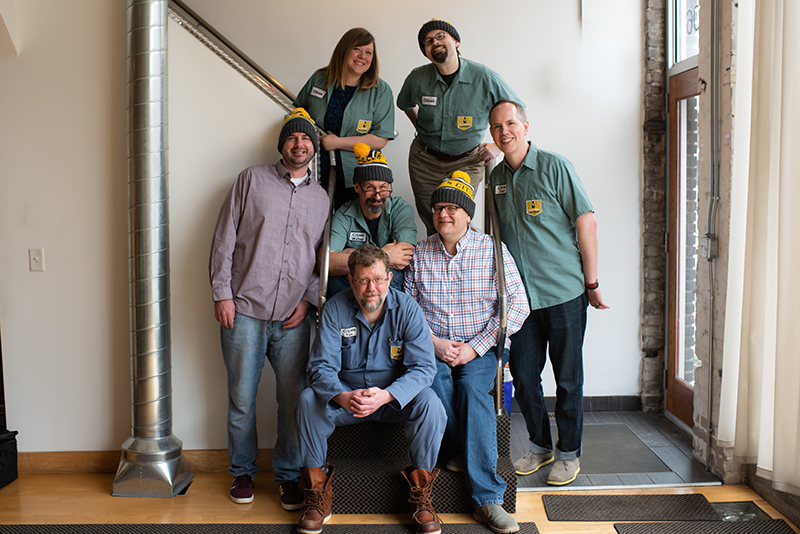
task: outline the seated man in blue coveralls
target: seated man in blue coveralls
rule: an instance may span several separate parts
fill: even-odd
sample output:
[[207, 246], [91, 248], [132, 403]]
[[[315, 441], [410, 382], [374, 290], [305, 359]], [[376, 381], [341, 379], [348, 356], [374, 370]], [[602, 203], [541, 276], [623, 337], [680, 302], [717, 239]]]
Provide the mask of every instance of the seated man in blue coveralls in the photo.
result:
[[308, 387], [300, 395], [296, 407], [303, 478], [305, 482], [305, 507], [297, 529], [302, 534], [318, 534], [331, 516], [333, 494], [330, 486], [334, 468], [326, 463], [327, 440], [337, 426], [376, 421], [402, 424], [407, 438], [412, 467], [402, 472], [410, 485], [411, 511], [416, 532], [422, 534], [440, 533], [440, 522], [431, 504], [432, 485], [440, 470], [434, 468], [447, 420], [444, 408], [431, 387], [436, 371], [433, 342], [423, 312], [410, 296], [389, 287], [392, 277], [388, 255], [375, 245], [364, 245], [353, 252], [348, 259], [350, 288], [334, 296], [325, 306], [320, 321], [320, 327], [308, 363]]
[[331, 225], [331, 244], [328, 295], [333, 295], [349, 287], [348, 257], [357, 248], [367, 243], [380, 247], [389, 256], [392, 273], [391, 287], [402, 291], [403, 285], [403, 269], [408, 265], [413, 253], [413, 246], [417, 238], [417, 229], [413, 207], [401, 197], [392, 197], [393, 174], [382, 153], [363, 143], [357, 143], [354, 148], [358, 164], [353, 173], [354, 188], [359, 197], [344, 204], [334, 214]]

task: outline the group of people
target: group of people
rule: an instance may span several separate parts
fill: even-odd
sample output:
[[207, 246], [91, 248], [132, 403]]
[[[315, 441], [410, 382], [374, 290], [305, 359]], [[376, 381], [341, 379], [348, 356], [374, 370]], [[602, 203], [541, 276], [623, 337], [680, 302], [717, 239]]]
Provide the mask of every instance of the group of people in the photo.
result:
[[[431, 62], [410, 72], [396, 101], [418, 132], [409, 151], [409, 170], [417, 211], [429, 234], [417, 243], [414, 208], [402, 198], [392, 196], [393, 172], [380, 151], [394, 135], [392, 91], [379, 77], [374, 37], [362, 28], [350, 30], [340, 40], [327, 67], [315, 72], [297, 96], [297, 109], [283, 121], [278, 140], [279, 163], [249, 168], [239, 174], [222, 206], [214, 234], [209, 269], [228, 385], [228, 435], [232, 501], [246, 504], [254, 499], [257, 448], [255, 398], [264, 363], [268, 360], [275, 373], [278, 420], [272, 466], [284, 510], [302, 510], [297, 532], [318, 534], [331, 516], [333, 467], [326, 462], [327, 439], [336, 427], [372, 420], [402, 424], [408, 441], [411, 466], [405, 470], [414, 527], [418, 533], [440, 533], [440, 521], [430, 502], [440, 454], [448, 470], [465, 472], [474, 508], [473, 517], [498, 533], [518, 532], [518, 523], [502, 508], [505, 483], [497, 474], [496, 417], [491, 396], [498, 358], [509, 364], [530, 440], [528, 453], [513, 464], [518, 475], [529, 474], [552, 462], [548, 483], [558, 485], [572, 483], [580, 469], [583, 411], [582, 347], [588, 306], [605, 309], [597, 278], [597, 239], [593, 208], [573, 167], [566, 158], [539, 149], [527, 140], [528, 124], [523, 103], [495, 71], [459, 56], [460, 35], [449, 22], [432, 18], [418, 33], [419, 48]], [[501, 247], [508, 295], [506, 346], [496, 347], [501, 315], [493, 238], [469, 228], [475, 213], [474, 194], [485, 164], [502, 153], [505, 157], [490, 176], [491, 200], [497, 204], [504, 243]], [[331, 224], [329, 295], [312, 348], [310, 308], [317, 304], [322, 240], [329, 207], [328, 197], [308, 168], [316, 152], [321, 154], [323, 179], [331, 175], [327, 152], [337, 151], [335, 212]], [[540, 377], [549, 350], [557, 385], [556, 414], [558, 441], [553, 445]], [[488, 127], [494, 143], [481, 142]], [[328, 133], [319, 138], [316, 126]]]

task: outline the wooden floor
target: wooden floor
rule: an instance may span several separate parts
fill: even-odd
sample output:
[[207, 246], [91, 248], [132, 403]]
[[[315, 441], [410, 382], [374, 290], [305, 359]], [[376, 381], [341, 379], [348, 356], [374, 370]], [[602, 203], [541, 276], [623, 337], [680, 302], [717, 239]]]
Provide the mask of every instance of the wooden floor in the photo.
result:
[[[216, 473], [199, 473], [186, 494], [170, 499], [142, 499], [114, 497], [110, 496], [114, 475], [25, 475], [0, 491], [0, 524], [56, 523], [60, 524], [143, 523], [296, 523], [299, 512], [285, 512], [280, 508], [277, 488], [268, 477], [260, 477], [257, 481], [256, 500], [249, 505], [236, 505], [229, 500], [230, 475]], [[519, 493], [516, 517], [519, 522], [535, 522], [541, 534], [561, 533], [604, 534], [616, 534], [612, 523], [586, 522], [549, 522], [544, 511], [541, 493]], [[723, 486], [601, 490], [570, 492], [600, 494], [702, 493], [712, 502], [753, 501], [773, 518], [784, 518], [748, 487], [738, 485]], [[335, 515], [331, 524], [362, 523], [409, 523], [409, 515]], [[445, 514], [441, 518], [447, 523], [461, 523], [472, 522], [470, 515]]]

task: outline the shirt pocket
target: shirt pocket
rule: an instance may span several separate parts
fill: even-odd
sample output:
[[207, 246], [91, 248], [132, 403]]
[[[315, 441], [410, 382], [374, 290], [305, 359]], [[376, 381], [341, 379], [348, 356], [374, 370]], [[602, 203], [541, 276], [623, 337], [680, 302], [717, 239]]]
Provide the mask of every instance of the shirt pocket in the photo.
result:
[[360, 366], [361, 355], [359, 354], [358, 345], [355, 337], [344, 338], [343, 336], [341, 350], [342, 369], [354, 370], [359, 368]]

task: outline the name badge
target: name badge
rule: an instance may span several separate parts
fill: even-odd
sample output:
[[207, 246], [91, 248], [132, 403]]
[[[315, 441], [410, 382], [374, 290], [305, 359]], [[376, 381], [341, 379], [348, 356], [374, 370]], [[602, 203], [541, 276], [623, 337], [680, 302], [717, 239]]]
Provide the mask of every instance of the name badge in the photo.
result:
[[506, 194], [507, 190], [507, 184], [503, 184], [499, 185], [496, 185], [495, 190], [495, 195], [501, 195]]
[[310, 95], [319, 98], [323, 98], [327, 92], [317, 87], [312, 88]]
[[350, 327], [348, 328], [340, 329], [341, 335], [344, 338], [351, 338], [355, 337], [357, 332], [357, 328], [355, 327]]
[[541, 200], [526, 200], [526, 211], [528, 215], [534, 216], [538, 216], [542, 211]]
[[356, 129], [359, 133], [364, 134], [368, 133], [371, 127], [372, 120], [359, 120]]
[[422, 105], [432, 106], [436, 106], [437, 104], [437, 97], [433, 96], [422, 96]]
[[367, 241], [367, 234], [363, 232], [350, 232], [349, 235], [349, 241], [362, 243], [366, 243]]
[[458, 129], [462, 130], [466, 130], [472, 128], [472, 122], [473, 116], [458, 116], [457, 121], [457, 125]]

